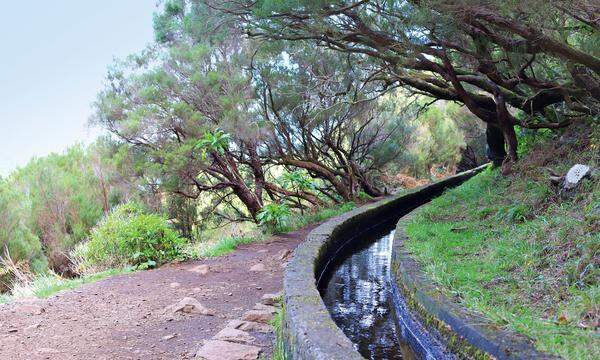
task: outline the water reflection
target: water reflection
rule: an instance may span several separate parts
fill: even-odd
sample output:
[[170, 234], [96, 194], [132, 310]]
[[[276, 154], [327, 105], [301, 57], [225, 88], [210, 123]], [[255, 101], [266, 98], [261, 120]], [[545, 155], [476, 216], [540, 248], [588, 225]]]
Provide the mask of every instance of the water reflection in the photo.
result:
[[390, 277], [391, 253], [394, 231], [393, 225], [371, 231], [367, 234], [361, 235], [358, 247], [355, 240], [351, 246], [347, 246], [336, 256], [335, 263], [329, 264], [327, 272], [323, 276], [319, 285], [322, 297], [334, 320], [347, 336], [355, 345], [357, 350], [368, 359], [403, 359], [412, 358], [407, 350], [407, 346], [401, 341], [390, 301], [391, 294], [388, 281]]

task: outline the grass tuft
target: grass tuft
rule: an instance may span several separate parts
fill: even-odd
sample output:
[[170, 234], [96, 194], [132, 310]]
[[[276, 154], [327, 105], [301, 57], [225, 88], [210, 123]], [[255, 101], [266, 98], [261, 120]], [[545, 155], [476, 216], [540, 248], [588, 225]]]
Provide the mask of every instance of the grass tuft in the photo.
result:
[[271, 360], [288, 360], [284, 348], [284, 340], [283, 329], [282, 324], [284, 316], [284, 307], [278, 310], [273, 319], [271, 324], [274, 328], [276, 338], [275, 339], [272, 356], [271, 355]]

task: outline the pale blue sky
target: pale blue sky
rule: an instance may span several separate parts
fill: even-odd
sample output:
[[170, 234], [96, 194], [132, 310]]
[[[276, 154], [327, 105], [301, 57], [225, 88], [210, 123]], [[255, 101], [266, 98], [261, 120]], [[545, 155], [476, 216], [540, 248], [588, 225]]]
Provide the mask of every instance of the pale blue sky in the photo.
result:
[[24, 165], [33, 156], [40, 156], [59, 151], [79, 141], [87, 142], [97, 135], [98, 130], [89, 130], [87, 123], [96, 93], [101, 89], [108, 66], [114, 57], [121, 58], [143, 49], [153, 39], [152, 26], [152, 15], [156, 8], [156, 0], [53, 0], [16, 1], [0, 0], [0, 174], [5, 175], [15, 167]]

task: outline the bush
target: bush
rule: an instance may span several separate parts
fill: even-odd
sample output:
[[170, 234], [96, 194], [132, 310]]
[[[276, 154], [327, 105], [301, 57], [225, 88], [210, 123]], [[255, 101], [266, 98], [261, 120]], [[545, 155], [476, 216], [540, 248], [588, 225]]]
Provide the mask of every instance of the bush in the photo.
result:
[[43, 272], [47, 267], [47, 261], [42, 250], [42, 245], [38, 237], [33, 233], [24, 220], [26, 212], [22, 209], [22, 205], [25, 201], [24, 197], [13, 190], [11, 186], [0, 178], [0, 292], [8, 290], [12, 285], [15, 278], [25, 278], [37, 273]]
[[139, 269], [147, 269], [178, 258], [182, 255], [182, 248], [186, 241], [182, 238], [170, 227], [165, 218], [155, 214], [147, 214], [140, 206], [133, 204], [126, 204], [118, 207], [93, 230], [89, 241], [77, 247], [73, 254], [80, 273], [92, 272], [116, 267], [133, 266]]
[[279, 204], [273, 203], [264, 206], [258, 214], [257, 219], [260, 225], [265, 227], [269, 232], [274, 233], [278, 233], [285, 232], [291, 215], [291, 211], [287, 205], [283, 204]]

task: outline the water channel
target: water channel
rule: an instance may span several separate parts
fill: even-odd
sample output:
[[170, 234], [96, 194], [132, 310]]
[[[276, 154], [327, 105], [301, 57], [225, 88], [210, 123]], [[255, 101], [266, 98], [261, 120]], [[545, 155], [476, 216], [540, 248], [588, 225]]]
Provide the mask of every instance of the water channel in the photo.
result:
[[391, 259], [394, 231], [396, 221], [388, 221], [359, 233], [346, 241], [326, 265], [318, 280], [318, 287], [325, 304], [335, 322], [352, 342], [364, 358], [374, 360], [419, 359], [454, 359], [455, 356], [447, 352], [444, 346], [435, 334], [428, 333], [414, 316], [408, 312], [404, 300], [391, 282]]

